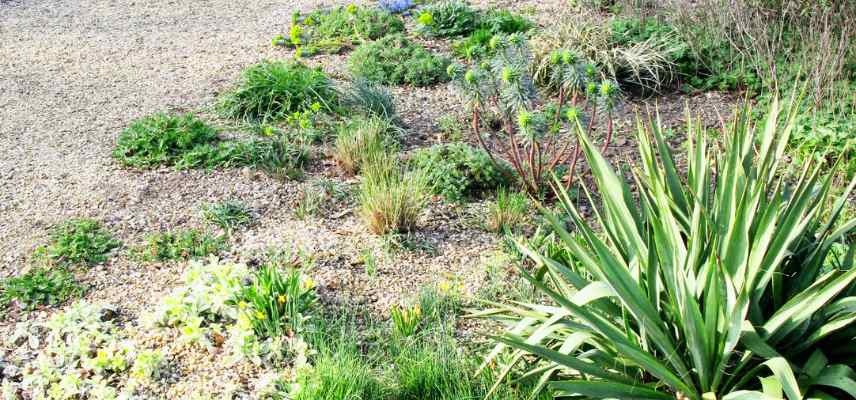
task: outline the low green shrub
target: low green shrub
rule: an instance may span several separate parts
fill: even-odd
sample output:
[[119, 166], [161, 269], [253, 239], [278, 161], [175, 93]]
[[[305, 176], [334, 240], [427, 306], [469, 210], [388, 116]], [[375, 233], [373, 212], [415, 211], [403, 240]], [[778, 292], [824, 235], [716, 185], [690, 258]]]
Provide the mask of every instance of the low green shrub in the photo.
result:
[[218, 104], [218, 110], [225, 117], [252, 123], [265, 123], [284, 119], [293, 113], [310, 109], [314, 107], [329, 111], [337, 107], [338, 95], [327, 75], [319, 69], [310, 68], [298, 62], [264, 61], [244, 70], [239, 81], [233, 89], [222, 95]]
[[444, 82], [449, 80], [446, 70], [450, 62], [447, 58], [435, 55], [421, 46], [400, 34], [393, 34], [376, 41], [362, 44], [350, 56], [348, 62], [348, 69], [354, 77], [391, 85], [409, 84], [415, 86], [427, 86], [440, 82]]
[[495, 201], [489, 203], [486, 224], [487, 229], [492, 232], [504, 232], [509, 231], [518, 226], [527, 220], [529, 215], [529, 201], [526, 195], [522, 193], [510, 192], [504, 189], [500, 189], [497, 193]]
[[405, 232], [412, 230], [416, 227], [418, 219], [428, 200], [429, 189], [426, 177], [421, 171], [407, 171], [398, 162], [394, 155], [379, 155], [368, 161], [362, 166], [362, 179], [358, 196], [360, 207], [360, 212], [370, 231], [376, 234], [383, 234]]
[[435, 145], [429, 148], [417, 150], [410, 159], [410, 163], [414, 168], [423, 170], [435, 193], [443, 196], [450, 201], [460, 201], [469, 197], [478, 197], [488, 191], [492, 191], [501, 186], [508, 186], [513, 183], [510, 180], [514, 172], [503, 164], [496, 164], [492, 162], [489, 155], [482, 150], [463, 143], [454, 143]]
[[421, 9], [416, 17], [419, 32], [424, 35], [434, 37], [450, 37], [466, 35], [472, 32], [477, 28], [479, 20], [479, 15], [477, 11], [469, 6], [465, 1], [457, 0], [450, 0], [431, 4]]
[[393, 135], [394, 128], [387, 120], [376, 117], [358, 117], [344, 124], [339, 128], [335, 143], [334, 158], [339, 166], [345, 173], [353, 175], [358, 173], [367, 160], [375, 158], [380, 154], [395, 148], [397, 144]]
[[121, 242], [113, 238], [109, 231], [103, 228], [100, 223], [91, 219], [82, 218], [69, 220], [53, 228], [49, 235], [50, 243], [37, 249], [35, 255], [36, 259], [42, 259], [49, 265], [87, 265], [92, 266], [106, 261], [110, 252], [121, 245]]
[[140, 118], [136, 120], [120, 134], [117, 144], [112, 154], [122, 165], [139, 168], [149, 168], [164, 165], [168, 166], [178, 164], [186, 154], [201, 146], [215, 145], [219, 141], [216, 130], [192, 114], [172, 115], [159, 113]]
[[452, 45], [452, 49], [455, 55], [473, 61], [488, 56], [494, 56], [496, 49], [489, 45], [495, 36], [526, 32], [530, 30], [534, 27], [534, 23], [523, 17], [512, 13], [506, 10], [491, 10], [480, 17], [477, 28], [465, 38], [455, 41]]
[[263, 266], [253, 274], [253, 283], [242, 287], [234, 300], [238, 307], [250, 322], [256, 335], [261, 338], [277, 337], [285, 335], [292, 336], [302, 332], [304, 323], [309, 318], [308, 314], [315, 303], [315, 284], [312, 279], [303, 275], [295, 268], [300, 265], [290, 265], [287, 271], [281, 271], [277, 265], [269, 264]]
[[230, 232], [239, 227], [249, 225], [253, 220], [252, 210], [247, 205], [240, 201], [234, 200], [228, 200], [219, 202], [205, 204], [201, 207], [203, 219], [219, 227], [225, 231]]
[[78, 297], [83, 293], [83, 289], [77, 282], [72, 274], [62, 267], [47, 268], [41, 267], [35, 267], [20, 275], [0, 280], [0, 315], [2, 310], [11, 304], [15, 304], [23, 310], [32, 310], [39, 306], [60, 304], [74, 297]]
[[404, 32], [404, 23], [399, 17], [375, 8], [366, 8], [352, 5], [323, 10], [316, 10], [302, 16], [298, 13], [293, 15], [288, 37], [281, 35], [274, 39], [274, 44], [296, 48], [300, 55], [308, 56], [320, 53], [337, 53], [364, 42], [378, 39], [389, 34]]
[[220, 252], [226, 248], [225, 238], [215, 237], [210, 234], [191, 229], [192, 230], [159, 233], [151, 235], [146, 238], [146, 244], [135, 250], [136, 255], [145, 261], [160, 261], [195, 258], [200, 258]]

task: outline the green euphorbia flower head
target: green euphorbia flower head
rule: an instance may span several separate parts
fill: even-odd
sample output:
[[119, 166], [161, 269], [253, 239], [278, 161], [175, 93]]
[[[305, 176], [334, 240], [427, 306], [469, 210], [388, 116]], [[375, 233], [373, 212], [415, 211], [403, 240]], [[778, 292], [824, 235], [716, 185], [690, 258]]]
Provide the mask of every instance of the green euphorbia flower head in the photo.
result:
[[585, 74], [587, 78], [591, 79], [595, 79], [597, 76], [597, 68], [592, 64], [590, 63], [585, 65]]
[[517, 80], [518, 76], [518, 73], [511, 67], [507, 66], [502, 69], [501, 73], [501, 77], [502, 81], [509, 84]]
[[562, 62], [566, 65], [571, 65], [576, 63], [578, 58], [577, 54], [573, 51], [567, 49], [562, 52]]
[[598, 86], [597, 84], [593, 82], [589, 82], [586, 86], [586, 92], [587, 96], [595, 96], [598, 92]]
[[550, 57], [550, 63], [553, 65], [557, 65], [564, 61], [562, 56], [563, 52], [560, 50], [555, 50], [551, 52]]
[[502, 38], [498, 35], [493, 35], [495, 36], [492, 36], [489, 42], [489, 47], [494, 50], [498, 48], [500, 46]]
[[601, 97], [608, 99], [612, 99], [617, 92], [617, 86], [611, 80], [606, 80], [601, 83], [599, 90], [599, 93]]
[[521, 131], [527, 131], [531, 127], [532, 123], [532, 114], [528, 111], [523, 110], [518, 113], [518, 125]]
[[509, 43], [513, 44], [514, 45], [520, 45], [524, 43], [525, 39], [523, 35], [519, 33], [516, 33], [509, 35]]
[[465, 73], [464, 78], [465, 81], [470, 84], [475, 84], [477, 79], [476, 75], [474, 70], [470, 69]]
[[579, 111], [577, 107], [570, 107], [566, 112], [566, 116], [567, 120], [571, 122], [575, 122], [578, 120], [579, 116]]
[[358, 8], [355, 4], [351, 3], [346, 6], [346, 11], [350, 14], [354, 15], [357, 13], [358, 9]]
[[434, 22], [434, 20], [433, 15], [429, 12], [423, 12], [418, 16], [417, 21], [419, 24], [427, 26], [431, 26]]

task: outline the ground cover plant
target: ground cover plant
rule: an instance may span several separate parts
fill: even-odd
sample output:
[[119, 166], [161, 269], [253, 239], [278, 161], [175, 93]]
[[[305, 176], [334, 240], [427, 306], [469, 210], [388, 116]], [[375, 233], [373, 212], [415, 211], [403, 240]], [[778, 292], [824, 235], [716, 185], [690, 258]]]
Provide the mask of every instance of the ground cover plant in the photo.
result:
[[244, 70], [239, 81], [232, 90], [228, 91], [221, 96], [218, 109], [223, 116], [237, 120], [252, 123], [263, 123], [282, 120], [295, 112], [308, 110], [315, 104], [322, 109], [329, 111], [336, 107], [338, 96], [329, 78], [322, 71], [308, 67], [298, 62], [290, 61], [263, 61]]
[[219, 202], [205, 204], [201, 207], [202, 215], [205, 220], [227, 232], [230, 232], [237, 228], [249, 225], [253, 220], [252, 210], [243, 202], [236, 200], [227, 200]]
[[51, 268], [35, 267], [30, 269], [21, 275], [0, 280], [0, 316], [4, 309], [13, 304], [24, 310], [32, 310], [41, 305], [54, 305], [62, 303], [83, 293], [83, 288], [78, 284], [73, 275], [65, 269], [60, 267]]
[[99, 222], [92, 219], [81, 218], [68, 220], [52, 228], [49, 236], [50, 244], [37, 248], [34, 256], [38, 261], [42, 261], [51, 266], [93, 265], [105, 262], [108, 257], [108, 253], [120, 246], [121, 242], [113, 238], [110, 232], [103, 228]]
[[477, 197], [488, 191], [492, 191], [501, 186], [508, 186], [513, 183], [511, 177], [513, 173], [509, 167], [503, 164], [495, 164], [490, 160], [490, 156], [483, 150], [463, 143], [452, 143], [436, 145], [429, 148], [421, 149], [412, 154], [409, 161], [415, 169], [423, 170], [435, 193], [443, 196], [450, 201], [461, 201], [467, 198]]
[[[852, 353], [843, 350], [853, 338], [852, 311], [845, 307], [856, 288], [852, 257], [845, 265], [831, 266], [824, 264], [831, 247], [856, 228], [856, 219], [837, 221], [848, 201], [847, 194], [836, 200], [828, 218], [822, 218], [831, 179], [818, 165], [807, 164], [799, 178], [793, 181], [776, 176], [799, 107], [792, 102], [783, 109], [774, 101], [761, 125], [754, 126], [748, 108], [738, 112], [724, 134], [722, 150], [712, 146], [696, 122], [688, 123], [687, 174], [677, 171], [674, 157], [657, 124], [639, 125], [637, 132], [641, 162], [634, 174], [641, 195], [637, 203], [630, 194], [629, 189], [583, 132], [579, 134], [601, 198], [596, 220], [604, 235], [597, 235], [570, 200], [562, 195], [562, 205], [578, 232], [572, 235], [555, 215], [546, 214], [571, 257], [570, 263], [553, 260], [527, 248], [523, 250], [536, 262], [540, 272], [526, 277], [554, 302], [550, 305], [523, 304], [486, 311], [513, 322], [507, 332], [496, 337], [501, 344], [487, 359], [509, 350], [512, 355], [504, 370], [508, 372], [527, 353], [542, 361], [524, 366], [524, 374], [538, 378], [559, 397], [571, 395], [598, 398], [786, 398], [791, 400], [856, 394], [846, 382], [854, 375]], [[848, 186], [848, 192], [856, 185], [855, 177]]]
[[348, 70], [354, 77], [391, 85], [398, 85], [407, 84], [420, 87], [432, 85], [439, 82], [444, 82], [449, 80], [446, 70], [450, 62], [447, 58], [432, 53], [428, 50], [401, 34], [392, 34], [373, 42], [361, 44], [348, 58]]
[[189, 230], [158, 233], [150, 235], [146, 238], [146, 243], [134, 251], [144, 261], [160, 261], [199, 258], [218, 253], [226, 248], [225, 238], [221, 237], [216, 237], [206, 232], [191, 229]]
[[452, 45], [452, 49], [455, 55], [470, 61], [474, 61], [484, 57], [494, 55], [495, 49], [490, 45], [495, 36], [526, 32], [534, 28], [534, 23], [523, 17], [506, 10], [502, 10], [492, 9], [481, 15], [476, 29], [464, 38], [455, 41]]
[[479, 20], [479, 12], [471, 7], [467, 2], [459, 0], [449, 0], [431, 4], [426, 7], [422, 8], [416, 16], [416, 19], [419, 26], [419, 32], [430, 37], [450, 37], [466, 35], [472, 32], [477, 28]]
[[192, 114], [174, 115], [159, 113], [140, 118], [136, 120], [120, 134], [113, 156], [123, 165], [139, 168], [149, 168], [164, 165], [177, 165], [187, 152], [195, 151], [196, 147], [215, 144], [219, 140], [215, 129]]
[[293, 14], [290, 28], [287, 36], [279, 35], [273, 39], [273, 44], [295, 48], [299, 56], [308, 56], [320, 53], [337, 53], [365, 42], [375, 40], [387, 35], [404, 31], [404, 23], [400, 18], [391, 14], [406, 10], [412, 4], [408, 1], [388, 2], [379, 9], [351, 5], [313, 11], [305, 15], [298, 13]]

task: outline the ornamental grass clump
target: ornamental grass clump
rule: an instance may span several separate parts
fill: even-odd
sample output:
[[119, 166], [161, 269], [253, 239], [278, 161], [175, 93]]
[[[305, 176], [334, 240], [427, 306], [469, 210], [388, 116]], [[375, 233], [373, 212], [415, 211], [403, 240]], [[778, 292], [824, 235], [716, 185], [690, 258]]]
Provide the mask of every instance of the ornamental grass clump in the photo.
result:
[[244, 70], [238, 83], [235, 88], [221, 96], [218, 108], [221, 114], [225, 117], [251, 123], [265, 123], [282, 120], [296, 112], [319, 108], [316, 103], [325, 111], [331, 111], [336, 105], [338, 95], [327, 75], [322, 70], [310, 68], [298, 62], [264, 61]]
[[573, 234], [555, 214], [544, 211], [571, 261], [553, 260], [537, 250], [520, 247], [536, 264], [535, 273], [522, 272], [538, 290], [553, 300], [549, 305], [518, 303], [477, 313], [511, 323], [507, 331], [494, 337], [499, 343], [484, 363], [502, 362], [499, 385], [512, 370], [540, 383], [539, 389], [549, 388], [555, 397], [662, 399], [766, 399], [843, 398], [856, 396], [853, 381], [854, 352], [856, 271], [853, 267], [854, 243], [845, 262], [832, 265], [825, 262], [832, 246], [854, 232], [856, 219], [840, 220], [856, 181], [856, 177], [828, 211], [831, 177], [823, 175], [824, 166], [807, 163], [799, 177], [777, 176], [799, 104], [793, 101], [784, 109], [774, 100], [761, 124], [754, 125], [748, 107], [737, 112], [718, 145], [710, 143], [699, 123], [689, 120], [685, 171], [663, 137], [659, 123], [637, 126], [640, 161], [633, 170], [636, 192], [617, 174], [578, 125], [577, 130], [599, 194], [600, 206], [587, 221], [559, 184], [561, 203], [573, 225]]
[[341, 169], [347, 174], [353, 175], [359, 172], [362, 166], [367, 160], [375, 157], [379, 154], [385, 152], [390, 148], [395, 148], [397, 144], [394, 139], [394, 128], [388, 120], [376, 117], [359, 117], [341, 126], [338, 132], [335, 143], [334, 158]]
[[430, 191], [426, 176], [420, 171], [408, 171], [398, 162], [395, 155], [381, 153], [366, 162], [362, 170], [362, 179], [358, 196], [361, 214], [371, 232], [377, 234], [399, 233], [413, 230], [416, 226], [420, 214], [426, 205]]

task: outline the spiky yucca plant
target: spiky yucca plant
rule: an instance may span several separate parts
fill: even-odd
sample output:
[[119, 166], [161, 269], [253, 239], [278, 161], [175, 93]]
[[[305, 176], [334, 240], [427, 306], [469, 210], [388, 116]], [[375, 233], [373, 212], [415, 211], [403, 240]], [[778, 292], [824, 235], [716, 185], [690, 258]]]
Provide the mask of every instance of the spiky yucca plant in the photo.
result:
[[776, 174], [794, 124], [797, 101], [784, 108], [774, 101], [763, 123], [753, 125], [748, 107], [740, 110], [724, 133], [721, 147], [710, 144], [697, 123], [688, 123], [687, 172], [683, 174], [657, 123], [639, 125], [637, 132], [641, 161], [633, 173], [638, 192], [634, 194], [578, 126], [579, 136], [599, 192], [600, 204], [593, 217], [601, 229], [593, 230], [559, 184], [561, 202], [575, 228], [572, 235], [556, 215], [545, 212], [573, 261], [557, 261], [521, 246], [538, 267], [535, 274], [525, 276], [555, 303], [548, 305], [518, 303], [478, 312], [476, 316], [497, 318], [510, 323], [508, 331], [496, 337], [498, 345], [486, 358], [485, 367], [501, 361], [503, 380], [510, 372], [523, 370], [520, 381], [537, 380], [539, 391], [548, 387], [556, 398], [639, 399], [785, 399], [856, 397], [856, 293], [853, 243], [845, 260], [829, 262], [830, 247], [854, 231], [856, 220], [838, 221], [856, 182], [856, 177], [830, 210], [825, 210], [831, 179], [822, 175], [822, 166], [806, 165], [801, 176], [794, 180]]

